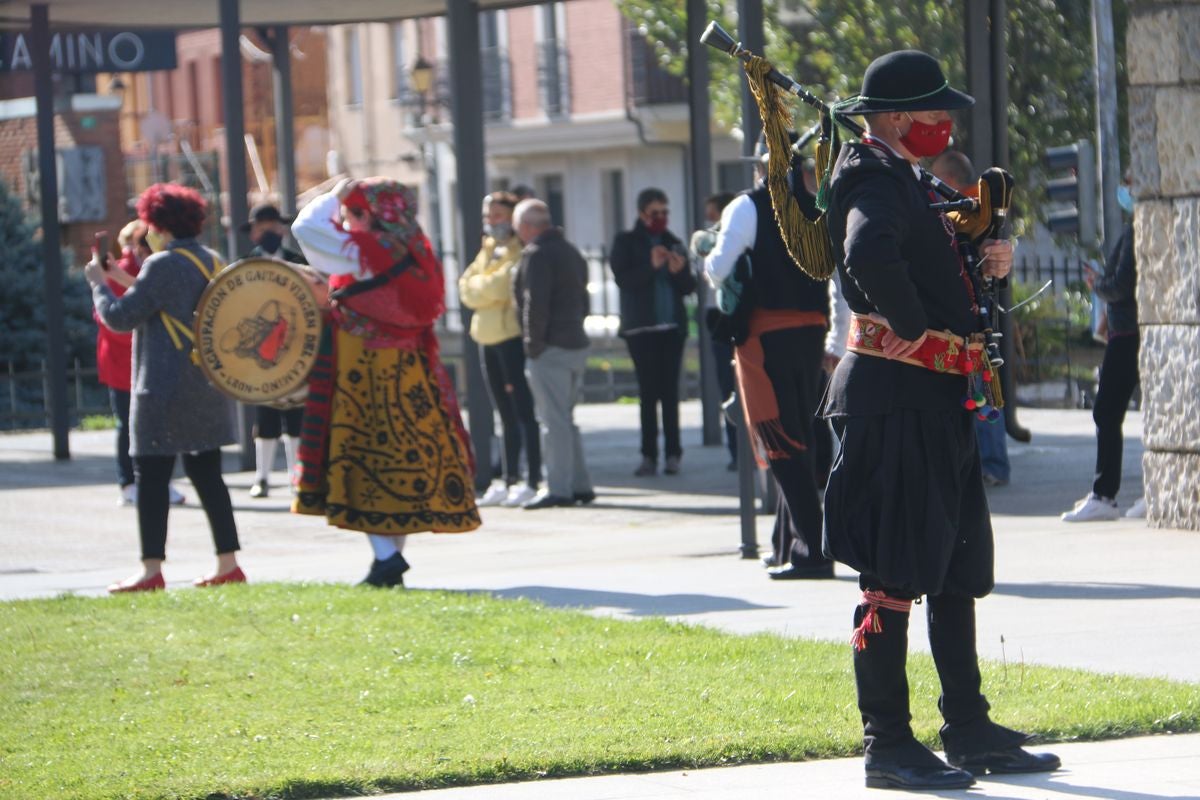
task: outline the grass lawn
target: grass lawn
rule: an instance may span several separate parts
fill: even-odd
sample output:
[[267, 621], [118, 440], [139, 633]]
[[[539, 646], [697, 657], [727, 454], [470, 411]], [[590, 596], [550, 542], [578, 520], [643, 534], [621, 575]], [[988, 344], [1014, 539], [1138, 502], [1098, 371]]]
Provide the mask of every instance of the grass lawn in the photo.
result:
[[[306, 798], [536, 777], [847, 755], [857, 751], [860, 737], [847, 644], [801, 641], [766, 635], [743, 637], [656, 620], [625, 622], [480, 595], [291, 584], [244, 586], [97, 599], [71, 597], [0, 604], [0, 698], [0, 798]], [[984, 685], [1000, 722], [1062, 740], [1200, 729], [1200, 692], [1195, 685], [1056, 669], [987, 664]], [[915, 655], [910, 662], [916, 729], [924, 741], [937, 742], [936, 680], [930, 659]]]

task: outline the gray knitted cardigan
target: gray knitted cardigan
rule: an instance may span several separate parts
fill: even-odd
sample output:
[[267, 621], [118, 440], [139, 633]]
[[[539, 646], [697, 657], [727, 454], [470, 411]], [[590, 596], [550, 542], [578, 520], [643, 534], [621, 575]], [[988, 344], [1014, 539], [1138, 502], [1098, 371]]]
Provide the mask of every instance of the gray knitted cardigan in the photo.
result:
[[119, 299], [102, 283], [93, 287], [93, 303], [102, 322], [114, 331], [133, 331], [132, 392], [130, 412], [131, 456], [169, 455], [210, 451], [234, 442], [234, 404], [208, 383], [201, 369], [190, 361], [190, 344], [184, 338], [185, 350], [177, 350], [158, 313], [162, 310], [190, 326], [198, 299], [209, 282], [188, 257], [170, 252], [173, 248], [185, 248], [210, 266], [215, 256], [192, 238], [172, 242], [167, 249], [145, 260], [135, 284]]

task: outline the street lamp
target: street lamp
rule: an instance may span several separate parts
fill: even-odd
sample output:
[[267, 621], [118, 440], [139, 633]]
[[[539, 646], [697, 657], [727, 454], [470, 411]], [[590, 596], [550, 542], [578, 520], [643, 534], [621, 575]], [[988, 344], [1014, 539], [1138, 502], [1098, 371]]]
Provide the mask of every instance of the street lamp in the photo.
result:
[[[441, 240], [440, 205], [438, 191], [438, 168], [436, 152], [431, 146], [428, 131], [424, 131], [419, 144], [422, 164], [425, 174], [429, 199], [430, 223], [430, 231], [434, 246], [440, 257], [444, 245]], [[409, 70], [409, 81], [417, 110], [416, 127], [425, 129], [430, 120], [427, 110], [429, 103], [428, 95], [433, 86], [434, 66], [420, 54]]]
[[410, 71], [410, 82], [413, 89], [421, 98], [421, 105], [424, 106], [426, 95], [432, 87], [433, 79], [433, 65], [426, 60], [422, 56], [418, 56]]

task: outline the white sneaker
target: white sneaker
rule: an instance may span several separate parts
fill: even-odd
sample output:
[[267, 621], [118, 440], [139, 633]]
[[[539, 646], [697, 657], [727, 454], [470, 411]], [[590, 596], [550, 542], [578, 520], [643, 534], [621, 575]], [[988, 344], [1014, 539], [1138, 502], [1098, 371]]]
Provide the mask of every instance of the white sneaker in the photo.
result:
[[137, 499], [137, 488], [136, 484], [130, 484], [121, 488], [121, 496], [120, 505], [127, 506], [132, 506], [136, 505]]
[[477, 500], [477, 505], [481, 507], [488, 506], [496, 506], [501, 504], [508, 496], [508, 489], [503, 483], [493, 483], [484, 494], [483, 497]]
[[169, 484], [168, 488], [169, 492], [169, 503], [172, 505], [182, 505], [186, 503], [186, 496], [172, 484]]
[[1145, 519], [1147, 515], [1146, 503], [1144, 497], [1139, 497], [1125, 513], [1124, 518]]
[[1071, 522], [1105, 521], [1116, 520], [1121, 516], [1115, 500], [1104, 498], [1089, 492], [1089, 495], [1078, 502], [1072, 510], [1061, 515], [1062, 521]]
[[537, 492], [527, 484], [516, 484], [508, 490], [507, 496], [500, 504], [501, 506], [511, 508], [519, 507], [536, 496]]

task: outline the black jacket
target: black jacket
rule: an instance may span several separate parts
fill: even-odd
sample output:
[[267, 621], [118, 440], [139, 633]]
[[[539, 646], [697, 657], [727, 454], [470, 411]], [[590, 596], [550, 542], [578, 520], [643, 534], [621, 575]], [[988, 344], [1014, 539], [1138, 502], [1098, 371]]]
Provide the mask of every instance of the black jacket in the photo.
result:
[[586, 261], [576, 248], [566, 240], [560, 227], [545, 231], [525, 246], [513, 282], [514, 297], [518, 319], [521, 325], [526, 354], [531, 358], [537, 358], [550, 346], [573, 350], [585, 348], [590, 343], [583, 327], [589, 308]]
[[1108, 257], [1104, 275], [1097, 278], [1093, 288], [1096, 294], [1107, 303], [1108, 329], [1110, 337], [1138, 333], [1138, 314], [1136, 298], [1136, 284], [1137, 280], [1134, 247], [1134, 237], [1132, 223], [1127, 223]]
[[[879, 313], [903, 339], [915, 340], [927, 329], [948, 330], [962, 337], [979, 329], [966, 278], [944, 216], [929, 209], [930, 193], [917, 179], [909, 162], [883, 147], [854, 143], [844, 146], [834, 166], [828, 211], [829, 230], [846, 300], [851, 310], [860, 314]], [[929, 409], [957, 409], [965, 391], [964, 378], [874, 356], [848, 353], [833, 374], [823, 411], [827, 416], [885, 414], [896, 408]]]
[[[632, 230], [618, 233], [614, 239], [610, 255], [610, 265], [620, 293], [620, 316], [619, 335], [625, 336], [628, 331], [651, 327], [656, 324], [654, 283], [658, 272], [651, 264], [652, 239], [640, 218]], [[675, 323], [686, 335], [687, 319], [682, 298], [696, 290], [696, 278], [689, 262], [680, 272], [668, 275], [668, 280], [674, 292], [673, 305]], [[669, 249], [679, 248], [687, 259], [687, 251], [682, 242], [668, 230], [661, 235], [661, 244]]]

